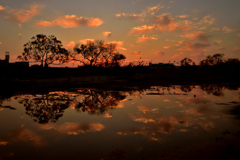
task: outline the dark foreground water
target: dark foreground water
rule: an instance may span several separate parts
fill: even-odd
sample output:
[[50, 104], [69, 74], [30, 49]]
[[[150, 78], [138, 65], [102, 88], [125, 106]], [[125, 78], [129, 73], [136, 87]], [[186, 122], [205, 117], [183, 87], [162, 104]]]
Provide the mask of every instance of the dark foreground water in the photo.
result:
[[116, 91], [106, 91], [91, 89], [77, 89], [66, 91], [47, 92], [33, 95], [15, 95], [10, 98], [3, 96], [0, 101], [0, 160], [10, 159], [27, 160], [80, 159], [86, 160], [91, 159], [101, 160], [120, 159], [138, 160], [187, 159], [226, 159], [231, 160], [240, 158], [240, 90], [237, 88], [222, 87], [211, 85], [209, 86], [188, 86], [152, 87], [151, 89]]

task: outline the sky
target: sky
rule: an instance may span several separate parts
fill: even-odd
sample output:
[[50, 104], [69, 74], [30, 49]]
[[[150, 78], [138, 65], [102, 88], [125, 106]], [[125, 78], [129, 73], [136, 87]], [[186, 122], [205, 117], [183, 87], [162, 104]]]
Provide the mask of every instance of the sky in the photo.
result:
[[[240, 58], [240, 12], [239, 8], [240, 4], [240, 0], [175, 0], [171, 1], [167, 0], [67, 0], [0, 0], [0, 58], [4, 59], [6, 50], [10, 52], [10, 61], [16, 61], [16, 57], [22, 53], [24, 44], [28, 42], [32, 37], [38, 34], [53, 35], [62, 41], [63, 46], [70, 50], [75, 44], [84, 43], [88, 40], [103, 40], [107, 43], [116, 43], [118, 51], [127, 57], [126, 62], [135, 61], [141, 59], [147, 62], [160, 63], [177, 62], [186, 57], [192, 58], [197, 63], [208, 55], [212, 55], [216, 53], [224, 53], [226, 58]], [[70, 64], [73, 66], [77, 64]]]

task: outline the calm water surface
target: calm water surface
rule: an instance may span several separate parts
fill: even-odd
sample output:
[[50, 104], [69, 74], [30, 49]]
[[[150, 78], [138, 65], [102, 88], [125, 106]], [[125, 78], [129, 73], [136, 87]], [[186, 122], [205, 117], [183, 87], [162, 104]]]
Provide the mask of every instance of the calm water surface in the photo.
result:
[[69, 91], [62, 91], [50, 92], [33, 95], [15, 95], [11, 97], [2, 97], [0, 101], [0, 160], [11, 159], [22, 159], [26, 160], [45, 159], [94, 159], [98, 160], [123, 159], [155, 160], [164, 159], [239, 159], [240, 147], [240, 92], [239, 88], [218, 87], [213, 85], [211, 86], [178, 86], [164, 87], [158, 86], [142, 90], [118, 91], [106, 91], [91, 89], [76, 89]]

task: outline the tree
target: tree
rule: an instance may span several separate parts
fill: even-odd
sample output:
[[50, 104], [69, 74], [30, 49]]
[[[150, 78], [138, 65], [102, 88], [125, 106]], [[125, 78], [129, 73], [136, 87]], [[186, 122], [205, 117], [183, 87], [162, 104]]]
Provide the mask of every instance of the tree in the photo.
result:
[[99, 61], [99, 58], [101, 55], [106, 49], [104, 45], [103, 41], [91, 42], [93, 41], [88, 41], [87, 44], [76, 45], [73, 50], [76, 52], [71, 55], [74, 61], [78, 61], [84, 64], [85, 65], [93, 66], [97, 66]]
[[85, 44], [79, 44], [74, 47], [74, 51], [71, 55], [71, 56], [74, 61], [78, 61], [81, 63], [86, 66], [101, 66], [108, 67], [119, 66], [120, 64], [126, 57], [118, 52], [117, 51], [116, 44], [110, 43], [105, 43], [102, 41], [97, 41], [95, 42], [89, 41]]
[[224, 62], [224, 58], [223, 60], [224, 54], [216, 53], [218, 54], [214, 54], [213, 56], [208, 55], [205, 60], [200, 61], [200, 65], [203, 66], [208, 66], [211, 65], [209, 66], [218, 65]]
[[66, 49], [62, 47], [62, 45], [61, 41], [56, 38], [55, 36], [51, 35], [47, 37], [46, 35], [40, 34], [36, 34], [38, 35], [32, 37], [30, 41], [25, 44], [24, 45], [24, 50], [22, 54], [23, 55], [18, 56], [18, 59], [29, 61], [30, 60], [34, 60], [34, 62], [40, 62], [42, 67], [47, 67], [51, 64], [62, 64], [68, 62], [68, 59], [69, 53]]
[[183, 66], [191, 66], [195, 65], [195, 62], [192, 61], [192, 59], [185, 57], [187, 58], [185, 58], [180, 61], [182, 67]]
[[123, 60], [124, 61], [126, 58], [123, 54], [117, 53], [115, 54], [114, 55], [112, 58], [111, 66], [120, 66], [120, 62], [121, 64]]

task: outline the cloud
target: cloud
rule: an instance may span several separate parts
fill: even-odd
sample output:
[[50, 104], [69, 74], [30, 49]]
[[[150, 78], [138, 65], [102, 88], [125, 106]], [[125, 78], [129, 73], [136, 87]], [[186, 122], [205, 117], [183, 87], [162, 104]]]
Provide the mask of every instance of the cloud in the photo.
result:
[[54, 25], [50, 22], [46, 21], [42, 21], [35, 24], [42, 27], [46, 27]]
[[154, 53], [157, 55], [162, 56], [166, 53], [162, 51], [158, 51]]
[[183, 53], [183, 52], [178, 53], [180, 54], [174, 54], [172, 57], [172, 59], [180, 59], [182, 57]]
[[0, 5], [0, 11], [6, 9], [4, 7]]
[[70, 28], [82, 26], [95, 27], [97, 27], [103, 24], [103, 21], [101, 19], [97, 18], [91, 18], [79, 17], [75, 15], [66, 15], [62, 17], [60, 17], [50, 22], [46, 21], [42, 21], [35, 24], [35, 25], [43, 27], [45, 27], [57, 25], [62, 27], [63, 28]]
[[142, 25], [144, 26], [140, 26], [132, 28], [130, 32], [131, 33], [143, 34], [144, 32], [144, 34], [149, 33], [151, 33], [155, 31], [154, 28], [155, 28], [154, 24], [153, 26], [147, 25]]
[[129, 53], [137, 57], [142, 55], [142, 52], [138, 51], [133, 52]]
[[94, 43], [96, 41], [93, 39], [83, 39], [78, 41], [83, 44]]
[[195, 62], [199, 62], [204, 59], [205, 59], [206, 55], [204, 52], [197, 52], [199, 53], [194, 53], [190, 55], [191, 59]]
[[115, 17], [121, 19], [137, 20], [143, 21], [144, 23], [145, 19], [143, 19], [150, 15], [152, 16], [155, 15], [158, 10], [165, 7], [166, 6], [156, 5], [158, 6], [148, 7], [147, 10], [143, 10], [143, 12], [139, 14], [128, 14], [124, 13], [116, 14]]
[[66, 45], [67, 47], [67, 49], [71, 49], [77, 44], [73, 41], [71, 41]]
[[215, 40], [214, 45], [218, 45], [223, 42], [221, 41], [223, 40]]
[[114, 42], [109, 42], [106, 44], [110, 44], [114, 46], [115, 46], [116, 49], [119, 50], [117, 49], [122, 50], [127, 50], [127, 49], [123, 47], [123, 41], [112, 41]]
[[226, 26], [222, 28], [222, 31], [224, 31], [224, 33], [230, 33], [234, 31], [235, 30], [228, 27], [227, 28]]
[[5, 19], [15, 22], [22, 23], [27, 21], [31, 19], [35, 16], [39, 14], [41, 9], [43, 8], [43, 5], [35, 4], [33, 5], [31, 5], [29, 10], [20, 9], [20, 10], [9, 9], [9, 11], [5, 11], [6, 17], [5, 15]]
[[236, 35], [240, 37], [240, 34], [238, 34]]
[[166, 49], [170, 49], [172, 47], [170, 46], [165, 46], [162, 48]]
[[20, 33], [17, 35], [21, 38], [23, 38], [23, 35]]
[[143, 37], [138, 37], [138, 38], [136, 42], [143, 43], [141, 42], [147, 43], [151, 41], [149, 40], [158, 40], [158, 38], [154, 37], [149, 37], [146, 35], [141, 36]]
[[117, 18], [126, 19], [135, 20], [139, 20], [144, 21], [143, 17], [145, 16], [143, 13], [139, 14], [128, 14], [122, 13], [120, 14], [116, 14], [115, 17]]
[[102, 35], [106, 38], [111, 38], [112, 33], [110, 32], [103, 32]]
[[212, 28], [211, 31], [220, 31], [222, 29], [218, 28]]
[[213, 16], [208, 15], [204, 17], [199, 23], [200, 24], [205, 24], [203, 23], [210, 25], [215, 24], [215, 18], [211, 17]]
[[193, 22], [186, 20], [185, 21], [179, 22], [174, 22], [170, 23], [168, 27], [169, 27], [168, 31], [171, 32], [178, 32], [187, 31], [191, 29], [192, 29], [191, 24]]
[[159, 5], [151, 7], [148, 7], [148, 11], [150, 12], [154, 11], [158, 11], [160, 9], [165, 8], [165, 6], [161, 6], [159, 3]]
[[155, 17], [157, 18], [155, 22], [157, 24], [162, 26], [166, 26], [170, 24], [173, 20], [173, 18], [171, 18], [171, 14], [170, 14], [164, 13], [166, 14], [163, 14]]
[[188, 15], [184, 14], [186, 15], [182, 15], [176, 16], [180, 18], [186, 18], [190, 16]]
[[183, 35], [180, 36], [188, 38], [190, 39], [194, 39], [205, 42], [208, 42], [208, 40], [211, 36], [206, 34], [203, 32], [201, 31], [197, 31], [199, 32], [190, 33], [186, 33]]
[[170, 13], [164, 13], [166, 14], [162, 14], [158, 16], [156, 16], [156, 18], [155, 22], [157, 26], [157, 29], [160, 31], [177, 32], [183, 31], [187, 31], [191, 29], [192, 22], [188, 20], [180, 21], [174, 21], [174, 19]]
[[183, 42], [185, 43], [182, 43], [180, 48], [176, 49], [182, 51], [204, 51], [206, 47], [210, 47], [211, 45], [207, 43], [208, 44], [202, 43], [187, 42]]

